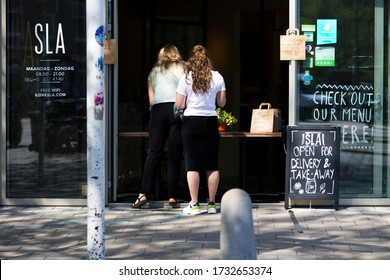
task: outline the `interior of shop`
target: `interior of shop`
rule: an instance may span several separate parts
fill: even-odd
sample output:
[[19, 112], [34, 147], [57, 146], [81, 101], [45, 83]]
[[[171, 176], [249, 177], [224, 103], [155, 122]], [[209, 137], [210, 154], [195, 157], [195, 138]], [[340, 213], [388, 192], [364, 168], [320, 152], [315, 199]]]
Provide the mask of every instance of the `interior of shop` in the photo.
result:
[[[185, 60], [194, 44], [202, 44], [208, 49], [215, 68], [224, 76], [227, 89], [227, 110], [232, 112], [238, 119], [238, 123], [228, 128], [232, 131], [250, 131], [252, 109], [258, 108], [261, 103], [266, 102], [281, 110], [282, 127], [288, 123], [288, 62], [279, 60], [279, 36], [285, 34], [289, 20], [289, 1], [229, 0], [171, 0], [161, 1], [148, 0], [144, 1], [118, 1], [118, 39], [118, 110], [113, 117], [118, 119], [118, 132], [148, 131], [149, 108], [146, 83], [148, 74], [154, 63], [159, 49], [166, 44], [176, 44]], [[245, 152], [247, 183], [246, 189], [254, 201], [283, 200], [285, 160], [284, 139], [280, 138], [256, 138], [246, 139], [246, 151], [240, 149], [240, 138], [221, 139], [220, 154], [221, 179], [217, 199], [221, 197], [226, 190], [241, 186], [240, 173], [242, 153]], [[147, 147], [147, 138], [118, 138], [118, 177], [115, 201], [120, 202], [132, 201], [138, 193], [143, 164]], [[164, 160], [161, 167], [160, 199], [164, 199]], [[181, 198], [188, 199], [187, 187], [183, 170]], [[207, 186], [201, 186], [201, 193], [205, 193]]]

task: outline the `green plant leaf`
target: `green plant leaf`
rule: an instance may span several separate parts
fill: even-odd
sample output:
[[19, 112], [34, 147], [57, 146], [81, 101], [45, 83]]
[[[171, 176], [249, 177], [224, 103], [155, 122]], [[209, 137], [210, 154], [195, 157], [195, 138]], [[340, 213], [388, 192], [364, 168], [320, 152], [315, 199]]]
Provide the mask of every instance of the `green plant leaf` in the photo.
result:
[[216, 110], [217, 111], [218, 119], [218, 123], [226, 123], [227, 126], [230, 126], [238, 122], [238, 120], [232, 113], [222, 109], [218, 107]]

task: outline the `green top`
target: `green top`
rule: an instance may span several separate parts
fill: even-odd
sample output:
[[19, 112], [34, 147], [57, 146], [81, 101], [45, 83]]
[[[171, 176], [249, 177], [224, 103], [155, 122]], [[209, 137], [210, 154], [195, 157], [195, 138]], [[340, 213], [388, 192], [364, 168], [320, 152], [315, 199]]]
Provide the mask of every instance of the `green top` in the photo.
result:
[[155, 95], [153, 101], [153, 105], [161, 103], [175, 102], [176, 98], [176, 91], [178, 83], [180, 78], [184, 72], [183, 68], [180, 64], [178, 65], [173, 65], [167, 69], [160, 67], [151, 72], [147, 80], [150, 81], [154, 90]]

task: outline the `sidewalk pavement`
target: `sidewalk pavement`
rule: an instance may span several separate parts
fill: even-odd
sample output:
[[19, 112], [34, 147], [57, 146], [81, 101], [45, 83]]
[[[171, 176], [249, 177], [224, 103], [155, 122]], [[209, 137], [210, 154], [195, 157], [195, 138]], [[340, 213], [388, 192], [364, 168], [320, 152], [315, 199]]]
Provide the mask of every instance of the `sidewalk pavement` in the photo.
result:
[[[254, 229], [257, 250], [257, 259], [270, 260], [317, 260], [390, 260], [390, 207], [348, 207], [337, 210], [326, 208], [294, 208], [286, 210], [283, 203], [261, 203], [252, 205]], [[203, 259], [220, 260], [220, 227], [221, 213], [213, 214], [204, 213], [196, 216], [183, 215], [181, 211], [186, 205], [182, 204], [179, 208], [170, 208], [167, 203], [151, 205], [149, 209], [131, 209], [128, 204], [108, 205], [105, 210], [105, 259], [110, 260], [136, 259], [141, 260], [174, 259], [188, 260]], [[49, 260], [88, 259], [87, 244], [87, 207], [9, 207], [0, 207], [0, 259]], [[206, 209], [206, 204], [201, 204], [202, 209]]]

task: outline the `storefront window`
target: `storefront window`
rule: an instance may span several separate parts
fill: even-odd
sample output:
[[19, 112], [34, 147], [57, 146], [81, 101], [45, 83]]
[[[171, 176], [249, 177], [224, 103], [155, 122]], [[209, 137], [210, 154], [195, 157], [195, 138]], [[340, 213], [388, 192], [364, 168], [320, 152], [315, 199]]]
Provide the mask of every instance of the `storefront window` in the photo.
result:
[[372, 198], [389, 197], [389, 187], [386, 182], [388, 148], [387, 144], [388, 134], [386, 119], [388, 114], [384, 103], [387, 98], [387, 65], [384, 58], [387, 51], [387, 43], [388, 37], [385, 33], [388, 22], [384, 0], [373, 1], [350, 0], [336, 1], [322, 0], [316, 1], [315, 5], [309, 0], [301, 0], [299, 5], [300, 15], [299, 22], [300, 32], [306, 36], [306, 60], [299, 62], [298, 124], [319, 124], [340, 126], [341, 130], [340, 173], [340, 198]]
[[6, 94], [7, 110], [7, 129], [6, 198], [84, 198], [87, 179], [86, 148], [86, 28], [85, 0], [18, 0], [8, 0], [6, 8], [7, 14], [7, 37], [6, 46], [7, 68], [7, 90]]

